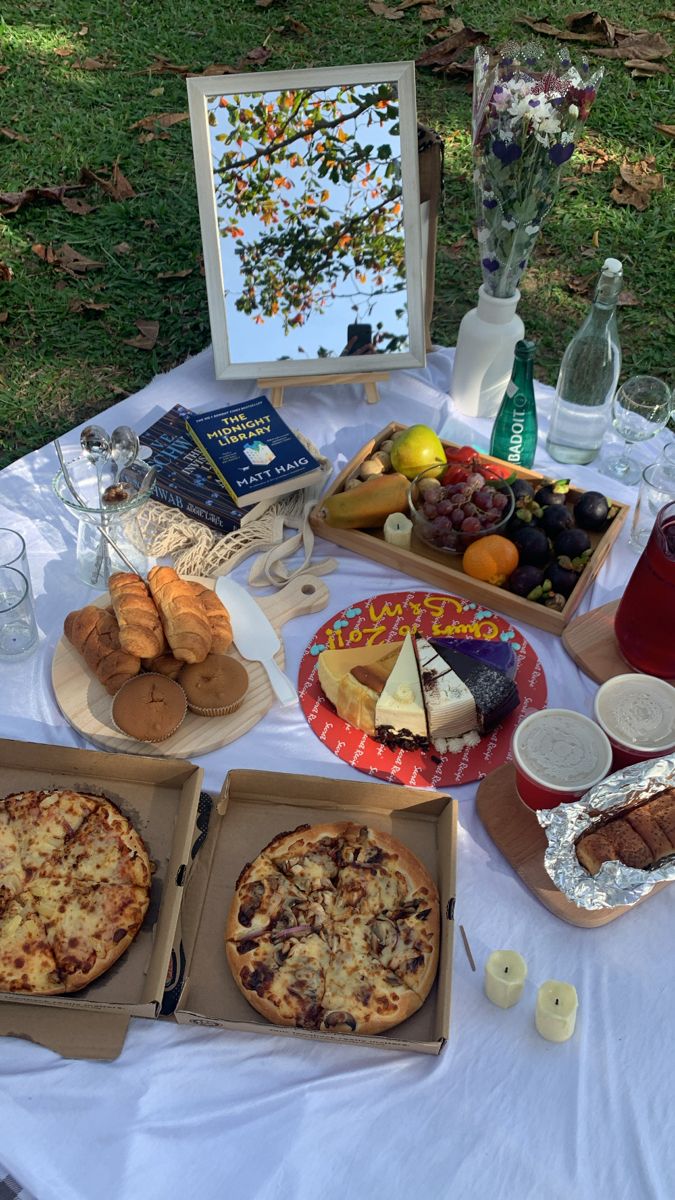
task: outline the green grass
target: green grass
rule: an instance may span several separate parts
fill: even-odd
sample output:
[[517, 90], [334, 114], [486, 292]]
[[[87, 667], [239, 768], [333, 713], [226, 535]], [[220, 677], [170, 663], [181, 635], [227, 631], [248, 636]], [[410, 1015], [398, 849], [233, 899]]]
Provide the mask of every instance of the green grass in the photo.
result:
[[[267, 69], [415, 58], [427, 44], [418, 9], [412, 8], [401, 21], [388, 22], [370, 12], [365, 0], [277, 0], [266, 10], [247, 0], [184, 0], [181, 5], [116, 0], [32, 0], [6, 4], [0, 26], [0, 64], [11, 68], [0, 77], [0, 123], [27, 136], [27, 143], [0, 138], [0, 191], [18, 191], [29, 186], [77, 182], [83, 166], [98, 171], [117, 162], [137, 193], [134, 199], [115, 203], [94, 185], [75, 194], [96, 208], [83, 217], [41, 200], [0, 221], [0, 260], [12, 268], [14, 279], [0, 287], [0, 310], [9, 314], [0, 331], [5, 346], [0, 366], [0, 466], [54, 437], [204, 347], [210, 339], [188, 121], [171, 128], [168, 139], [140, 143], [130, 125], [151, 113], [186, 111], [186, 88], [180, 75], [147, 73], [155, 53], [199, 71], [213, 62], [232, 63], [263, 42], [272, 50]], [[612, 158], [599, 172], [580, 174], [581, 158], [572, 160], [568, 174], [574, 178], [550, 215], [524, 284], [520, 310], [530, 335], [538, 340], [537, 376], [554, 382], [562, 350], [582, 318], [588, 299], [569, 288], [593, 281], [605, 256], [612, 254], [624, 260], [625, 286], [640, 302], [619, 312], [625, 374], [647, 371], [667, 378], [672, 366], [674, 291], [671, 255], [675, 230], [672, 196], [673, 143], [653, 128], [656, 121], [675, 123], [671, 75], [634, 81], [622, 62], [609, 62], [591, 122], [595, 141]], [[480, 279], [473, 226], [468, 128], [471, 102], [464, 83], [418, 71], [418, 117], [438, 130], [446, 141], [444, 211], [439, 237], [434, 338], [442, 344], [454, 344], [461, 315], [473, 304]], [[636, 160], [654, 154], [656, 169], [666, 174], [666, 187], [643, 213], [614, 205], [609, 194], [622, 156]], [[505, 0], [488, 3], [459, 2], [449, 13], [488, 33], [493, 42], [525, 33]], [[77, 279], [44, 263], [31, 250], [32, 243], [63, 244], [106, 265]], [[627, 1], [602, 5], [602, 14], [617, 23], [659, 31], [675, 44], [675, 25], [655, 15], [664, 7], [660, 0], [639, 12]], [[151, 353], [126, 346], [140, 318], [160, 321], [159, 339]], [[549, 1], [522, 9], [561, 22], [570, 6]], [[81, 71], [69, 64], [86, 56], [112, 60], [115, 70]], [[79, 298], [110, 306], [98, 317], [72, 312], [71, 302]], [[191, 269], [183, 279], [161, 280], [161, 273]], [[301, 20], [309, 32], [294, 34], [284, 22]], [[60, 58], [57, 49], [74, 45], [75, 54]], [[130, 246], [127, 254], [114, 251], [121, 242]]]

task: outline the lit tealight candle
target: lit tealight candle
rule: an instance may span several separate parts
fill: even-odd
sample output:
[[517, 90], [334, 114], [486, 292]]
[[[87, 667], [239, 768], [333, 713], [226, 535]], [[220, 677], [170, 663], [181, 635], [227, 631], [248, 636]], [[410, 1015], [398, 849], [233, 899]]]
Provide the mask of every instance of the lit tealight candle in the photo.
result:
[[535, 1015], [535, 1022], [537, 1030], [542, 1037], [553, 1042], [563, 1042], [572, 1037], [575, 1028], [578, 999], [575, 987], [567, 983], [549, 979], [541, 985], [538, 992]]
[[490, 954], [485, 966], [484, 986], [487, 997], [496, 1005], [502, 1008], [512, 1007], [521, 999], [527, 975], [527, 964], [519, 953], [511, 950], [499, 950]]
[[390, 544], [406, 548], [410, 548], [411, 543], [412, 523], [405, 515], [399, 513], [395, 513], [388, 516], [384, 524], [383, 530], [385, 541]]

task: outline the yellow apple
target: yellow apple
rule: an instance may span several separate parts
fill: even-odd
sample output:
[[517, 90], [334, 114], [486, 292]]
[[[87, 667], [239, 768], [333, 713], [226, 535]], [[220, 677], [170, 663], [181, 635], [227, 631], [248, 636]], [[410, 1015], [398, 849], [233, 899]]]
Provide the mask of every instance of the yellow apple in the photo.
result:
[[410, 480], [426, 469], [438, 464], [437, 470], [429, 472], [428, 477], [439, 477], [446, 466], [446, 458], [443, 446], [436, 432], [424, 424], [415, 424], [395, 435], [390, 453], [391, 463], [393, 470], [402, 474]]

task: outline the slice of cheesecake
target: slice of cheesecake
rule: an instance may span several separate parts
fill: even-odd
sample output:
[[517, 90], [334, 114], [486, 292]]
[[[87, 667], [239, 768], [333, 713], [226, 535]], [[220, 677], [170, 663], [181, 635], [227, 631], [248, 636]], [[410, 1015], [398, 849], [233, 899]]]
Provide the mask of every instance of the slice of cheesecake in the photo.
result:
[[418, 636], [415, 643], [421, 678], [424, 704], [426, 709], [429, 736], [433, 742], [443, 739], [454, 739], [479, 728], [477, 708], [471, 691], [459, 676], [437, 652], [427, 639]]
[[324, 694], [334, 705], [340, 717], [370, 735], [375, 737], [376, 723], [375, 713], [377, 700], [397, 660], [401, 647], [400, 643], [350, 648], [345, 650], [327, 650], [320, 653], [318, 660], [318, 676]]
[[395, 663], [376, 702], [375, 715], [376, 738], [387, 745], [408, 749], [426, 749], [428, 745], [428, 729], [417, 659], [412, 638], [409, 633], [403, 641]]
[[477, 729], [481, 735], [491, 731], [520, 703], [518, 688], [506, 671], [500, 670], [469, 655], [442, 644], [443, 639], [438, 639], [436, 646], [441, 658], [472, 695], [477, 715]]

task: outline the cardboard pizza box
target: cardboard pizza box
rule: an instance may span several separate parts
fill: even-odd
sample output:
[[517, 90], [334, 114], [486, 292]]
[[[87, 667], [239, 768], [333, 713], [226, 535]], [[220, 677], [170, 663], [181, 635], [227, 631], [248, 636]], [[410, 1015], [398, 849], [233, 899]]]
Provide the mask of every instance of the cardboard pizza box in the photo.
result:
[[100, 752], [0, 739], [0, 797], [19, 791], [63, 788], [103, 795], [117, 805], [140, 832], [154, 866], [149, 909], [137, 937], [121, 958], [101, 977], [82, 990], [68, 996], [39, 996], [0, 992], [0, 1035], [22, 1036], [53, 1049], [66, 1056], [108, 1059], [119, 1055], [131, 1015], [154, 1018], [159, 1014], [178, 923], [183, 889], [191, 860], [204, 770], [182, 760]]
[[[225, 781], [204, 849], [195, 863], [183, 896], [183, 942], [187, 966], [186, 977], [174, 1015], [178, 1023], [209, 1025], [248, 1032], [316, 1039], [339, 1043], [366, 1044], [387, 1049], [439, 1054], [449, 1037], [454, 919], [457, 801], [438, 793], [380, 783], [341, 780], [249, 770], [232, 770]], [[322, 1032], [272, 1025], [249, 1005], [232, 980], [225, 953], [224, 928], [237, 877], [243, 867], [276, 835], [305, 823], [314, 824], [349, 819], [390, 833], [419, 856], [438, 885], [441, 907], [441, 943], [439, 969], [432, 991], [419, 1011], [388, 1034], [363, 1036]]]

